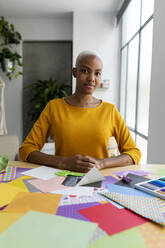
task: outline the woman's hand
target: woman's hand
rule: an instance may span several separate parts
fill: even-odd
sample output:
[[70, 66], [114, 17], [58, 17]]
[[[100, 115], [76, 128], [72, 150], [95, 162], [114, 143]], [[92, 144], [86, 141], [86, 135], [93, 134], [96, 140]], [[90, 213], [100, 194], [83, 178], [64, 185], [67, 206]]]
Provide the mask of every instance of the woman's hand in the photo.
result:
[[84, 172], [88, 172], [91, 168], [95, 167], [99, 169], [101, 169], [101, 160], [93, 158], [94, 157], [78, 155], [75, 155], [70, 157], [64, 158], [63, 162], [64, 162], [66, 169], [74, 171]]

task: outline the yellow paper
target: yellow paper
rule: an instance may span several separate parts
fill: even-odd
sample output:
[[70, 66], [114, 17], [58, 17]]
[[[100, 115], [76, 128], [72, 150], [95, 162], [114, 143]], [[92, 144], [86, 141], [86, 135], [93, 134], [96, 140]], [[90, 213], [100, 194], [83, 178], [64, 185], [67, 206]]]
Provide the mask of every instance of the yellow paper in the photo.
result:
[[25, 214], [18, 213], [20, 214], [16, 213], [8, 213], [0, 212], [0, 234], [4, 231], [12, 224], [15, 222]]
[[8, 183], [10, 185], [12, 185], [16, 187], [21, 188], [25, 190], [25, 192], [29, 192], [29, 191], [23, 181], [23, 179], [29, 179], [33, 177], [27, 176], [21, 176], [23, 177], [14, 180]]
[[37, 211], [44, 212], [52, 214], [55, 214], [57, 210], [59, 203], [61, 199], [62, 195], [55, 194], [41, 193], [43, 194], [39, 193], [22, 192], [18, 194], [13, 200], [3, 211], [5, 212], [24, 213], [29, 212], [27, 211], [31, 210]]
[[17, 194], [17, 193], [21, 192], [25, 192], [26, 190], [16, 187], [13, 186], [8, 184], [9, 183], [0, 183], [0, 207], [4, 207], [2, 206], [9, 204]]

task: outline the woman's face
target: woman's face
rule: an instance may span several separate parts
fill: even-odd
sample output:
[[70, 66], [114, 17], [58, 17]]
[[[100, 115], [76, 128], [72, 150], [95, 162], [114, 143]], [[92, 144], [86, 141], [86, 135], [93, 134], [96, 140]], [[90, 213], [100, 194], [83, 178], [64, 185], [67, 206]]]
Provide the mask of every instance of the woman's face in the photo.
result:
[[80, 61], [76, 68], [73, 68], [73, 74], [75, 78], [76, 76], [76, 91], [83, 94], [92, 94], [97, 87], [100, 83], [101, 79], [102, 68], [102, 64], [101, 60], [97, 57], [93, 55], [92, 55], [84, 58]]

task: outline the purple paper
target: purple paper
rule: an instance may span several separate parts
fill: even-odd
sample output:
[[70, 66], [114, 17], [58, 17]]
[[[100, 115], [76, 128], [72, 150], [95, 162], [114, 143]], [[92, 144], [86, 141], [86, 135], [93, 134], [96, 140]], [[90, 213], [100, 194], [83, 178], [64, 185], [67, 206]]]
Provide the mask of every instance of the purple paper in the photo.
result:
[[94, 206], [101, 204], [98, 202], [90, 202], [92, 203], [87, 203], [75, 204], [69, 205], [59, 206], [57, 211], [56, 214], [56, 215], [72, 218], [80, 220], [89, 221], [89, 220], [79, 213], [78, 210]]
[[25, 175], [21, 174], [21, 173], [29, 170], [32, 168], [23, 168], [17, 167], [16, 170], [16, 175], [15, 179], [19, 178], [23, 176]]
[[117, 182], [118, 181], [115, 177], [111, 176], [104, 176], [104, 180], [102, 182], [101, 187], [103, 188], [107, 188], [107, 184], [113, 184]]
[[140, 176], [144, 176], [148, 175], [148, 172], [141, 170], [122, 170], [124, 171], [115, 172], [115, 175], [118, 176], [122, 178], [123, 176], [127, 176], [129, 173], [134, 174]]
[[8, 206], [6, 205], [2, 207], [1, 206], [0, 211], [4, 209], [4, 208]]

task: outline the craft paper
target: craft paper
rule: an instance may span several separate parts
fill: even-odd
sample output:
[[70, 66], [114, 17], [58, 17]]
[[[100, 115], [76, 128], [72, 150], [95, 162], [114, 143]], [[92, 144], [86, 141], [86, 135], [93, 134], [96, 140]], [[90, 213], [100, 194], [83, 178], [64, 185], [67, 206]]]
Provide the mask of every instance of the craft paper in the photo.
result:
[[13, 199], [13, 201], [2, 211], [7, 212], [21, 213], [25, 213], [30, 210], [31, 210], [55, 214], [57, 210], [59, 202], [60, 202], [62, 196], [61, 195], [57, 195], [40, 193], [31, 193], [24, 192], [20, 193]]
[[155, 248], [159, 247], [160, 248], [164, 248], [165, 246], [165, 228], [161, 226], [151, 222], [148, 222], [138, 227], [139, 230], [145, 242], [147, 247], [151, 248]]
[[30, 211], [11, 226], [3, 233], [0, 236], [0, 241], [1, 247], [12, 247], [35, 248], [39, 247], [40, 248], [44, 248], [48, 246], [62, 247], [73, 248], [83, 248], [87, 246], [90, 238], [96, 230], [97, 224], [72, 219], [54, 215], [37, 212]]
[[[41, 191], [32, 185], [28, 182], [28, 179], [23, 179], [23, 181], [27, 188], [29, 192], [41, 192]], [[34, 180], [35, 180], [35, 179], [34, 178]]]
[[17, 193], [21, 192], [25, 192], [26, 190], [16, 187], [9, 185], [9, 183], [5, 184], [4, 183], [0, 183], [0, 207], [2, 207], [6, 205], [12, 201], [13, 199], [17, 194]]
[[12, 213], [8, 213], [0, 212], [0, 234], [4, 231], [12, 224], [24, 215], [25, 214]]
[[71, 205], [59, 206], [57, 211], [56, 214], [56, 215], [72, 218], [86, 221], [90, 221], [89, 220], [79, 213], [78, 210], [94, 206], [101, 204], [97, 202], [93, 202], [91, 203], [87, 203], [77, 204]]
[[16, 174], [16, 167], [14, 166], [10, 167], [12, 166], [8, 166], [5, 170], [5, 172], [0, 173], [0, 179], [1, 183], [3, 181], [10, 181], [14, 179]]
[[99, 227], [104, 230], [104, 231], [110, 235], [112, 235], [120, 232], [125, 230], [142, 224], [146, 222], [146, 219], [145, 219], [138, 215], [126, 209], [119, 209], [109, 203], [105, 203], [107, 204], [102, 204], [92, 207], [80, 210], [78, 210], [80, 213], [91, 221], [99, 224]]
[[30, 170], [32, 169], [26, 168], [16, 167], [16, 175], [15, 179], [19, 178], [23, 176], [22, 172], [25, 172]]
[[129, 209], [130, 209], [136, 213], [155, 222], [160, 224], [165, 225], [165, 221], [164, 217], [162, 213], [161, 206], [161, 202], [159, 199], [155, 198], [140, 197], [138, 196], [127, 195], [111, 192], [113, 193], [104, 193], [102, 194], [106, 196], [113, 200]]
[[50, 193], [57, 194], [71, 195], [84, 196], [92, 196], [95, 191], [93, 190], [96, 188], [90, 187], [85, 187], [77, 186], [75, 187], [69, 187], [66, 189], [59, 190], [53, 191]]
[[151, 195], [136, 189], [125, 187], [119, 185], [113, 184], [108, 184], [107, 186], [107, 190], [108, 188], [109, 192], [122, 193], [120, 194], [131, 195], [144, 197], [151, 198], [155, 198], [155, 197]]
[[95, 167], [94, 167], [86, 174], [85, 175], [79, 182], [77, 185], [78, 186], [79, 186], [95, 182], [100, 181], [102, 181], [104, 178], [97, 168]]
[[[104, 235], [93, 243], [94, 244], [90, 244], [87, 248], [108, 248], [113, 247], [120, 248], [146, 248], [145, 243], [137, 227], [122, 232], [114, 235], [112, 236]], [[157, 246], [153, 247], [154, 248]]]
[[29, 191], [23, 181], [23, 179], [29, 179], [32, 177], [26, 176], [21, 176], [23, 177], [14, 180], [8, 183], [8, 184], [13, 186], [16, 187], [23, 189], [24, 189], [24, 192], [29, 192]]
[[29, 183], [37, 188], [41, 191], [45, 193], [50, 192], [57, 190], [66, 189], [70, 187], [62, 185], [62, 183], [65, 179], [65, 177], [58, 176], [47, 180], [38, 179], [32, 180], [28, 180]]
[[104, 180], [102, 182], [101, 187], [106, 188], [107, 188], [107, 184], [113, 184], [119, 181], [114, 177], [112, 176], [104, 176]]
[[120, 180], [116, 183], [114, 184], [119, 185], [126, 187], [135, 188], [135, 184], [149, 180], [149, 179], [144, 177], [129, 173], [127, 176], [129, 176], [127, 177], [131, 179], [131, 180], [130, 182], [126, 182], [122, 180]]
[[104, 200], [104, 197], [98, 194], [94, 194], [91, 196], [84, 196], [68, 195], [63, 195], [63, 196], [61, 200], [59, 205], [61, 206], [65, 205], [78, 204], [83, 203], [96, 202], [100, 202]]
[[44, 180], [52, 178], [56, 176], [55, 173], [58, 171], [62, 171], [54, 168], [53, 168], [45, 166], [39, 166], [39, 167], [29, 170], [25, 172], [22, 172], [22, 174], [33, 177], [40, 179], [43, 179]]
[[144, 176], [148, 175], [148, 172], [147, 172], [143, 170], [121, 170], [123, 171], [115, 172], [115, 175], [121, 177], [122, 179], [123, 176], [127, 176], [129, 173], [134, 174], [140, 176]]

